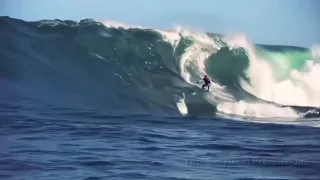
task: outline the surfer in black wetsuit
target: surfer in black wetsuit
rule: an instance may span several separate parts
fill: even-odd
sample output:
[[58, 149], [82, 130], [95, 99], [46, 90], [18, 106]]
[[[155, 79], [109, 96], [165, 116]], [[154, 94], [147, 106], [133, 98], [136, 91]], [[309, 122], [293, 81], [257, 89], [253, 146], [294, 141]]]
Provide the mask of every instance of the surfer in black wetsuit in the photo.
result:
[[203, 91], [205, 86], [206, 87], [207, 85], [208, 89], [207, 91], [209, 91], [211, 83], [210, 81], [214, 82], [216, 82], [211, 79], [206, 75], [205, 75], [203, 79], [199, 80], [197, 83], [201, 82], [199, 81], [204, 81], [205, 85], [204, 83], [202, 86]]

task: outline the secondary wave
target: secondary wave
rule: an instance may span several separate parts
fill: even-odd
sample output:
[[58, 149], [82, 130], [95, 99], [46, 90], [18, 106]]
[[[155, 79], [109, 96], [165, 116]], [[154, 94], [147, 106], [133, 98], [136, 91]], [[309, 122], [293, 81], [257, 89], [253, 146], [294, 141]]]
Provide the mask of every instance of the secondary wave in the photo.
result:
[[[169, 31], [126, 26], [107, 22], [103, 23], [88, 19], [77, 22], [73, 21], [47, 20], [28, 22], [7, 17], [0, 17], [0, 23], [1, 27], [0, 78], [5, 80], [7, 86], [20, 95], [41, 103], [74, 108], [89, 108], [102, 110], [110, 113], [146, 113], [171, 115], [208, 116], [214, 116], [221, 113], [226, 114], [267, 118], [272, 117], [319, 117], [320, 96], [315, 92], [320, 92], [320, 83], [315, 79], [319, 74], [319, 52], [316, 47], [309, 49], [297, 47], [257, 45], [253, 44], [243, 35], [239, 35], [229, 38], [213, 33], [201, 33], [179, 28]], [[200, 89], [200, 85], [196, 83], [206, 73], [219, 84], [212, 84], [213, 92], [203, 93]]]

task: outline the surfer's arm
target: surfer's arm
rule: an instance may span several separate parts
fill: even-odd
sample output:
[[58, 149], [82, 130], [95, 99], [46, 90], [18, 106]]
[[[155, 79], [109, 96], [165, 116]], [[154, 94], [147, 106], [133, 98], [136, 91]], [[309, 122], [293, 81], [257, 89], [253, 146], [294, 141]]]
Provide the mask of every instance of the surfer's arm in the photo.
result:
[[204, 80], [202, 79], [198, 81], [196, 82], [198, 83], [202, 81]]

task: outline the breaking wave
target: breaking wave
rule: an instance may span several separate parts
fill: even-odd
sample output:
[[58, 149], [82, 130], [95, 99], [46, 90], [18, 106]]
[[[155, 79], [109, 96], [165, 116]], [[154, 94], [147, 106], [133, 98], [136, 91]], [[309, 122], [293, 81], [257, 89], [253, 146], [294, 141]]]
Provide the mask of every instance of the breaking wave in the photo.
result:
[[[228, 38], [220, 34], [197, 32], [181, 28], [177, 28], [168, 31], [138, 27], [129, 27], [124, 25], [107, 22], [103, 23], [88, 19], [77, 22], [73, 21], [47, 20], [28, 22], [7, 17], [0, 17], [1, 32], [0, 73], [1, 84], [10, 90], [10, 94], [17, 94], [25, 100], [20, 103], [53, 105], [67, 108], [83, 108], [98, 109], [112, 114], [137, 113], [195, 116], [215, 116], [219, 114], [244, 117], [267, 118], [298, 118], [319, 117], [320, 95], [320, 81], [316, 79], [320, 74], [320, 64], [319, 47], [315, 46], [311, 48], [253, 44], [243, 33]], [[200, 89], [201, 85], [196, 83], [206, 73], [218, 83], [212, 84], [210, 92], [205, 93]]]

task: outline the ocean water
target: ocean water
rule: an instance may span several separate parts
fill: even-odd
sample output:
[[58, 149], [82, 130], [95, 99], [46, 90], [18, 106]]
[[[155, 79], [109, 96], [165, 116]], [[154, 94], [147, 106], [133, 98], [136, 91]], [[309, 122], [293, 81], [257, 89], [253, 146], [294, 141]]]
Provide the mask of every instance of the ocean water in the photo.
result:
[[[78, 22], [55, 20], [47, 20], [28, 22], [8, 17], [0, 17], [0, 158], [0, 179], [157, 179], [161, 180], [264, 179], [315, 180], [320, 179], [320, 118], [319, 49], [316, 45], [310, 48], [254, 44], [243, 34], [227, 37], [219, 34], [198, 32], [180, 28], [169, 31], [136, 27], [117, 26], [113, 24], [86, 19]], [[203, 92], [200, 84], [196, 83], [205, 73], [218, 83], [212, 83], [210, 92]]]

